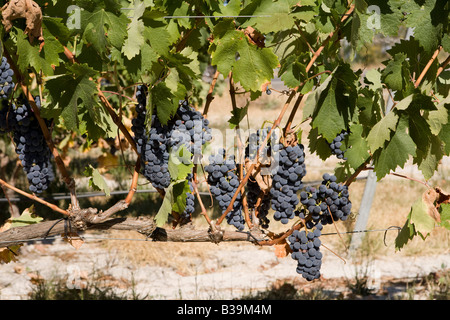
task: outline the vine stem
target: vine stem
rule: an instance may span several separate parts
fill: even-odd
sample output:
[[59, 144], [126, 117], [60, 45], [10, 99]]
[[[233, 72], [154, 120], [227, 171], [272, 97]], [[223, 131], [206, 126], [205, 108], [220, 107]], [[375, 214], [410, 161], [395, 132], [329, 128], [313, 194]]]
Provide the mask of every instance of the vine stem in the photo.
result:
[[138, 154], [136, 144], [133, 138], [122, 122], [119, 115], [118, 116], [114, 109], [111, 105], [108, 100], [100, 89], [98, 89], [98, 96], [100, 100], [110, 115], [114, 122], [119, 128], [120, 130], [124, 135], [127, 140], [130, 144], [134, 151]]
[[12, 59], [6, 47], [4, 47], [3, 53], [14, 72], [20, 86], [28, 101], [32, 108], [34, 114], [40, 126], [46, 142], [51, 152], [55, 159], [55, 161], [63, 179], [69, 190], [71, 199], [71, 210], [79, 210], [80, 208], [78, 199], [76, 196], [76, 190], [75, 183], [74, 179], [70, 176], [62, 159], [52, 140], [51, 135], [47, 126], [45, 122], [40, 115], [40, 111], [32, 95], [27, 86], [24, 82], [24, 78]]
[[349, 186], [354, 182], [359, 173], [367, 168], [367, 166], [372, 159], [372, 157], [369, 157], [365, 162], [361, 164], [349, 178], [345, 181], [344, 185], [348, 187]]
[[212, 80], [208, 93], [206, 97], [206, 101], [205, 106], [203, 111], [203, 115], [206, 119], [209, 108], [209, 107], [214, 98], [213, 93], [216, 83], [220, 74], [220, 73], [217, 69]]
[[442, 46], [438, 46], [440, 47], [435, 51], [433, 55], [417, 79], [414, 85], [415, 88], [417, 88], [420, 84], [427, 72], [442, 49]]
[[44, 200], [40, 198], [33, 194], [30, 194], [11, 185], [4, 181], [4, 180], [0, 179], [0, 184], [4, 187], [8, 188], [32, 200], [36, 201], [50, 208], [55, 211], [67, 216], [69, 216], [69, 212], [60, 208], [59, 207]]
[[436, 77], [438, 77], [440, 74], [446, 67], [450, 62], [450, 54], [446, 59], [439, 67], [437, 71], [437, 73]]
[[213, 231], [215, 231], [215, 227], [208, 215], [205, 207], [202, 200], [198, 189], [197, 182], [194, 180], [192, 180], [192, 185], [198, 201], [200, 205], [201, 209], [201, 213], [204, 217], [207, 222], [210, 226]]

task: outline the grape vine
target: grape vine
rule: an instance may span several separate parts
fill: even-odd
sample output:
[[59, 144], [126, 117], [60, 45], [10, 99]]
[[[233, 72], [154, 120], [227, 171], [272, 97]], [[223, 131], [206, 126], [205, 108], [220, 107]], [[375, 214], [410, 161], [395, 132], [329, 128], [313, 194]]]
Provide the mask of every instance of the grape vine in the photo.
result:
[[[378, 26], [370, 25], [374, 17], [365, 6], [347, 0], [297, 2], [278, 0], [206, 2], [202, 1], [184, 2], [176, 7], [168, 1], [74, 1], [80, 15], [69, 16], [64, 4], [55, 1], [29, 8], [24, 5], [20, 16], [13, 16], [13, 6], [25, 2], [18, 0], [5, 3], [2, 24], [2, 58], [0, 64], [0, 131], [6, 145], [13, 149], [24, 171], [28, 189], [34, 194], [42, 194], [58, 176], [70, 193], [70, 207], [61, 208], [0, 179], [2, 185], [71, 218], [83, 230], [104, 222], [131, 204], [142, 176], [158, 191], [163, 201], [154, 219], [157, 229], [174, 219], [173, 228], [189, 223], [198, 204], [209, 226], [207, 239], [219, 242], [230, 235], [219, 226], [224, 220], [241, 235], [248, 229], [254, 243], [268, 245], [290, 243], [288, 252], [297, 262], [297, 271], [308, 281], [319, 278], [322, 259], [320, 232], [331, 224], [349, 220], [353, 211], [349, 187], [362, 171], [372, 169], [380, 181], [411, 161], [423, 176], [422, 184], [435, 196], [419, 198], [396, 241], [397, 250], [418, 234], [425, 239], [435, 225], [448, 228], [448, 196], [441, 188], [429, 186], [444, 157], [450, 155], [450, 104], [448, 78], [450, 59], [450, 3], [443, 1], [408, 2], [388, 1], [378, 8], [383, 22]], [[68, 169], [68, 152], [95, 151], [101, 141], [112, 142], [119, 138], [121, 148], [111, 147], [111, 156], [127, 161], [129, 156], [137, 156], [127, 197], [106, 210], [80, 207], [76, 191], [79, 181]], [[216, 111], [222, 119], [224, 107], [214, 105], [228, 84], [232, 102], [229, 129], [242, 129], [245, 118], [250, 128], [253, 112], [275, 112], [275, 118], [260, 121], [273, 124], [233, 147], [243, 147], [244, 159], [236, 158], [219, 147], [217, 153], [205, 154], [209, 146], [220, 140], [213, 130]], [[319, 186], [305, 186], [307, 160], [304, 154], [314, 154], [324, 161], [331, 157], [340, 159], [334, 171], [323, 175]], [[363, 54], [377, 36], [398, 38], [370, 68], [365, 62]], [[83, 174], [89, 178], [89, 188], [110, 192], [103, 173], [111, 170], [90, 165]], [[219, 212], [208, 213], [202, 201], [201, 191], [210, 192]], [[283, 104], [279, 111], [271, 105], [255, 103], [260, 98]], [[280, 128], [283, 134], [278, 142], [268, 133]], [[288, 229], [281, 235], [271, 231], [277, 224]], [[407, 38], [398, 31], [413, 30]], [[387, 111], [387, 96], [394, 105]], [[178, 164], [173, 161], [177, 156], [185, 160]], [[258, 229], [264, 239], [252, 235]], [[54, 163], [60, 175], [54, 174]]]

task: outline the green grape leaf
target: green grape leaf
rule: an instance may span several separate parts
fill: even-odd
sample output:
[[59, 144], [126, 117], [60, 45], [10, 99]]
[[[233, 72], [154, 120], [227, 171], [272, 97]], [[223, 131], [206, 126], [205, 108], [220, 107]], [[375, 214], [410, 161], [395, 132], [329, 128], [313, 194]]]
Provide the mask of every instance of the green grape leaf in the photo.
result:
[[300, 62], [303, 56], [309, 55], [306, 53], [301, 56], [296, 57], [291, 55], [286, 58], [283, 62], [282, 66], [279, 71], [279, 74], [281, 79], [287, 87], [292, 88], [299, 86], [302, 82], [306, 81], [307, 77], [306, 66]]
[[179, 183], [174, 185], [173, 190], [174, 202], [172, 208], [172, 210], [179, 213], [183, 213], [186, 207], [187, 193], [191, 192], [188, 180], [184, 180], [184, 183]]
[[89, 186], [95, 190], [102, 191], [104, 191], [107, 196], [111, 195], [110, 194], [110, 188], [103, 177], [97, 169], [96, 169], [91, 165], [90, 165], [85, 168], [84, 175], [89, 178]]
[[[186, 180], [178, 180], [172, 182], [165, 190], [165, 195], [162, 204], [157, 213], [154, 219], [158, 227], [162, 227], [167, 221], [169, 216], [175, 209], [179, 212], [183, 212], [184, 211], [186, 196]], [[183, 196], [184, 198], [184, 204], [183, 201]]]
[[450, 112], [446, 106], [450, 106], [450, 96], [443, 101], [442, 101], [436, 106], [436, 110], [429, 111], [428, 115], [426, 118], [428, 124], [433, 135], [438, 135], [441, 130], [442, 130], [443, 126], [449, 123]]
[[435, 209], [433, 204], [428, 202], [425, 196], [423, 196], [413, 204], [411, 208], [410, 223], [414, 224], [414, 228], [416, 232], [420, 233], [424, 238], [434, 229], [436, 221], [430, 216], [430, 209], [434, 211]]
[[406, 26], [409, 27], [414, 28], [414, 38], [418, 40], [421, 46], [428, 52], [436, 50], [441, 41], [442, 33], [444, 31], [444, 27], [448, 24], [448, 20], [449, 8], [446, 0], [426, 0], [422, 1], [406, 1], [402, 6], [402, 10], [407, 11], [406, 20]]
[[160, 55], [164, 56], [168, 54], [170, 50], [170, 46], [174, 43], [175, 39], [172, 39], [170, 32], [167, 25], [155, 20], [151, 19], [146, 19], [145, 13], [142, 19], [144, 22], [145, 28], [143, 36], [149, 42], [152, 49]]
[[235, 30], [232, 25], [224, 25], [223, 23], [217, 25], [215, 31], [215, 36], [213, 44], [210, 48], [212, 59], [211, 63], [216, 66], [220, 73], [226, 76], [232, 71], [235, 82], [240, 84], [246, 91], [261, 91], [263, 85], [271, 81], [274, 74], [274, 70], [279, 64], [278, 59], [271, 49], [267, 48], [260, 48], [255, 45], [250, 43], [243, 31]]
[[122, 49], [122, 52], [129, 60], [139, 54], [141, 46], [144, 44], [145, 40], [143, 32], [145, 28], [144, 24], [141, 18], [145, 10], [145, 4], [142, 2], [135, 2], [133, 16], [128, 26], [127, 31], [127, 37], [124, 42]]
[[156, 113], [160, 122], [164, 125], [166, 125], [176, 112], [178, 108], [179, 100], [174, 101], [174, 95], [164, 82], [161, 82], [154, 87], [149, 91], [150, 95], [149, 99], [153, 106], [156, 106]]
[[33, 204], [30, 208], [26, 208], [19, 217], [12, 218], [10, 219], [11, 225], [10, 227], [12, 228], [34, 224], [41, 222], [43, 219], [42, 217], [38, 216], [34, 213], [35, 211], [34, 206]]
[[159, 56], [151, 46], [146, 42], [140, 47], [140, 53], [130, 59], [123, 56], [117, 49], [113, 48], [111, 51], [115, 61], [124, 66], [127, 71], [134, 82], [145, 82], [146, 75], [154, 72], [154, 68], [158, 60]]
[[368, 150], [368, 146], [366, 140], [362, 138], [363, 136], [363, 126], [360, 124], [353, 124], [350, 128], [350, 133], [348, 139], [348, 143], [350, 147], [345, 152], [345, 156], [351, 168], [355, 169], [359, 167], [363, 163], [364, 163], [369, 156]]
[[444, 144], [444, 151], [445, 155], [449, 155], [450, 153], [450, 123], [444, 124], [439, 134], [439, 137]]
[[380, 34], [387, 36], [397, 36], [399, 27], [404, 16], [400, 6], [395, 2], [398, 0], [380, 0], [362, 1], [355, 1], [355, 9], [352, 20], [351, 39], [352, 46], [354, 51], [358, 52], [365, 46], [371, 44], [375, 35]]
[[15, 28], [17, 39], [17, 52], [18, 58], [17, 63], [20, 71], [24, 73], [28, 71], [28, 67], [32, 67], [37, 73], [41, 72], [45, 75], [54, 75], [54, 67], [60, 66], [60, 61], [59, 54], [64, 52], [64, 48], [59, 41], [52, 36], [48, 31], [44, 30], [45, 44], [40, 51], [39, 43], [30, 44], [27, 36], [19, 29]]
[[390, 140], [391, 136], [391, 131], [394, 131], [397, 126], [398, 121], [399, 117], [395, 112], [389, 112], [388, 114], [373, 126], [367, 137], [367, 142], [370, 149], [373, 153], [378, 149], [384, 146], [385, 142]]
[[441, 140], [437, 137], [432, 134], [429, 138], [429, 143], [424, 150], [417, 148], [417, 155], [414, 159], [414, 163], [417, 163], [419, 168], [424, 176], [425, 179], [428, 180], [433, 176], [437, 169], [441, 160], [444, 156], [442, 148]]
[[446, 33], [448, 34], [444, 34], [442, 40], [442, 44], [443, 48], [446, 52], [450, 52], [450, 34]]
[[245, 106], [241, 108], [237, 108], [232, 110], [232, 116], [228, 121], [230, 129], [235, 129], [233, 128], [237, 127], [242, 120], [247, 114], [250, 101], [247, 101], [247, 102]]
[[67, 67], [67, 73], [65, 74], [49, 78], [46, 82], [46, 86], [51, 100], [50, 109], [56, 109], [60, 110], [60, 118], [66, 129], [74, 131], [77, 131], [79, 126], [79, 112], [82, 104], [87, 110], [91, 110], [100, 105], [96, 96], [97, 91], [97, 87], [95, 82], [91, 78], [98, 73], [85, 64], [75, 64]]
[[81, 10], [81, 25], [83, 32], [83, 39], [88, 43], [92, 44], [96, 51], [102, 54], [108, 54], [108, 47], [111, 45], [120, 50], [127, 35], [127, 25], [129, 20], [123, 13], [119, 16], [112, 12], [108, 11], [103, 8], [98, 8], [91, 12], [87, 10]]
[[447, 229], [448, 230], [450, 230], [450, 203], [444, 203], [440, 205], [439, 210], [440, 217], [440, 221], [439, 225]]
[[316, 128], [312, 128], [309, 133], [308, 136], [308, 141], [309, 141], [308, 145], [311, 153], [315, 153], [319, 156], [321, 160], [325, 160], [331, 156], [331, 149], [329, 144], [327, 140], [318, 134], [318, 129]]
[[308, 118], [312, 116], [315, 110], [317, 105], [319, 105], [320, 98], [322, 93], [328, 89], [330, 81], [332, 80], [332, 76], [328, 76], [320, 85], [320, 86], [313, 91], [307, 94], [307, 95], [303, 109], [303, 112], [302, 121], [304, 121]]
[[263, 33], [267, 33], [280, 31], [292, 28], [294, 24], [294, 16], [290, 14], [292, 5], [295, 4], [293, 1], [287, 0], [267, 1], [261, 0], [255, 0], [257, 1], [252, 1], [241, 11], [241, 15], [253, 16], [243, 23], [243, 27], [251, 26]]
[[407, 55], [403, 53], [398, 53], [394, 55], [393, 59], [388, 62], [385, 69], [383, 69], [382, 74], [382, 81], [391, 89], [395, 91], [400, 91], [405, 90], [407, 83], [410, 83], [409, 74], [409, 63], [407, 60]]
[[414, 229], [414, 225], [410, 223], [410, 217], [411, 213], [410, 213], [405, 223], [398, 234], [395, 240], [395, 245], [396, 251], [400, 251], [409, 241], [413, 239], [416, 234], [415, 230]]
[[319, 133], [330, 143], [343, 129], [348, 128], [349, 122], [353, 116], [356, 103], [356, 91], [355, 82], [357, 77], [347, 64], [338, 67], [334, 73], [327, 88], [321, 92], [312, 117], [312, 127], [317, 128]]
[[172, 180], [176, 181], [186, 179], [187, 175], [191, 173], [194, 165], [191, 159], [193, 155], [187, 150], [185, 145], [183, 145], [177, 150], [171, 150], [169, 160], [168, 169]]
[[400, 117], [397, 127], [390, 140], [385, 143], [385, 147], [377, 150], [374, 154], [374, 170], [376, 173], [378, 180], [389, 174], [391, 170], [395, 170], [398, 166], [402, 168], [410, 156], [416, 156], [416, 145], [406, 131], [408, 127], [408, 121], [407, 117]]

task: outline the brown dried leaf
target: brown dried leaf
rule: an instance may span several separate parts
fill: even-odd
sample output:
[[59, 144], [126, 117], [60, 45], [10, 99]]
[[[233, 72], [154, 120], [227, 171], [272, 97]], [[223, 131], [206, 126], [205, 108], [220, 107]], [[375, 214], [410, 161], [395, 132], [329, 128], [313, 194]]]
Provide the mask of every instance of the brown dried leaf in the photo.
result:
[[0, 249], [0, 264], [3, 263], [15, 262], [18, 261], [17, 258], [17, 253], [19, 249], [22, 245], [21, 244], [19, 245], [11, 246], [9, 247]]
[[31, 0], [12, 0], [5, 4], [2, 8], [2, 22], [5, 28], [6, 33], [10, 31], [13, 25], [12, 21], [21, 18], [26, 18], [26, 25], [25, 34], [28, 34], [31, 43], [36, 38], [42, 42], [44, 41], [42, 29], [42, 20], [43, 18], [41, 9], [37, 3]]
[[422, 200], [423, 202], [426, 206], [428, 215], [434, 219], [435, 221], [440, 222], [440, 215], [438, 211], [435, 203], [439, 197], [439, 196], [438, 192], [434, 189], [429, 189], [423, 193], [422, 196]]
[[279, 258], [283, 258], [287, 256], [291, 251], [291, 249], [289, 245], [286, 241], [286, 240], [281, 241], [283, 242], [274, 245], [275, 251], [275, 255]]
[[62, 234], [61, 236], [63, 237], [64, 241], [68, 243], [74, 247], [75, 249], [79, 249], [84, 243], [83, 239], [76, 233], [70, 233], [66, 234]]
[[248, 38], [250, 42], [256, 45], [261, 48], [264, 48], [265, 44], [264, 42], [265, 38], [264, 35], [250, 26], [248, 26], [244, 31], [244, 33]]
[[445, 192], [440, 188], [438, 187], [436, 187], [435, 190], [438, 194], [436, 207], [439, 208], [440, 205], [444, 203], [445, 204], [446, 204], [450, 203], [450, 194]]

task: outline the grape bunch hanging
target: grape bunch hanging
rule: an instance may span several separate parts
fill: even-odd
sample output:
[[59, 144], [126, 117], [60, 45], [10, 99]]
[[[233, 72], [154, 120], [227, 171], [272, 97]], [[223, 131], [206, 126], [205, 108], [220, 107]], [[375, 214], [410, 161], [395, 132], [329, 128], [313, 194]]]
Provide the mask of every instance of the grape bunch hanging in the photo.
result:
[[[132, 121], [132, 129], [137, 148], [137, 151], [141, 158], [142, 175], [157, 189], [164, 189], [168, 187], [172, 181], [169, 170], [169, 166], [170, 152], [175, 152], [184, 146], [194, 157], [201, 155], [202, 146], [212, 138], [211, 131], [209, 127], [209, 121], [202, 116], [202, 114], [189, 105], [187, 101], [180, 101], [180, 104], [174, 117], [167, 124], [163, 125], [154, 111], [149, 120], [147, 118], [147, 98], [148, 90], [145, 85], [139, 85], [136, 92], [137, 104], [135, 108], [136, 114]], [[185, 210], [182, 214], [183, 218], [187, 218], [194, 212], [194, 202], [193, 187], [191, 182], [192, 176], [190, 174], [186, 177], [189, 182], [190, 192], [186, 193], [187, 198]], [[147, 127], [146, 121], [150, 122]]]
[[[29, 183], [29, 190], [34, 193], [41, 193], [47, 189], [55, 177], [51, 160], [52, 156], [51, 152], [46, 142], [40, 125], [27, 99], [22, 96], [17, 99], [16, 103], [9, 101], [13, 91], [14, 83], [12, 78], [14, 73], [4, 56], [1, 61], [0, 72], [0, 97], [1, 101], [0, 120], [0, 133], [11, 133], [15, 146], [15, 150], [18, 156]], [[40, 97], [36, 96], [34, 99], [39, 109], [41, 105]], [[45, 121], [48, 127], [50, 126], [49, 121]]]

